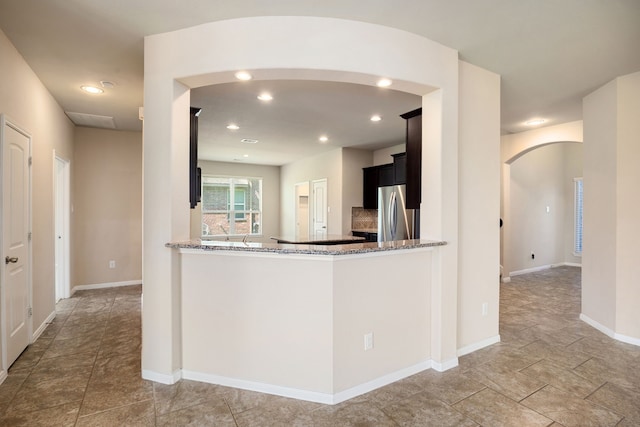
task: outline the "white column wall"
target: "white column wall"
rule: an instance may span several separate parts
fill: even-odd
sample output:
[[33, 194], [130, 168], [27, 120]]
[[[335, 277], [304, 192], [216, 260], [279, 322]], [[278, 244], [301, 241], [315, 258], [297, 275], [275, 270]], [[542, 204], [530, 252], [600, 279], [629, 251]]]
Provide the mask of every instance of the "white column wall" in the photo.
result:
[[640, 159], [640, 90], [640, 72], [618, 78], [618, 167], [617, 176], [618, 212], [617, 225], [618, 229], [617, 254], [617, 293], [616, 332], [624, 340], [640, 345], [640, 315], [638, 311], [638, 301], [640, 301], [640, 264], [638, 260], [638, 242], [640, 242], [640, 169], [637, 164]]
[[640, 198], [638, 190], [640, 183], [640, 171], [637, 166], [640, 150], [637, 142], [640, 131], [640, 124], [637, 118], [640, 114], [640, 73], [620, 77], [584, 98], [584, 152], [585, 162], [584, 167], [583, 270], [583, 293], [581, 318], [606, 333], [620, 340], [640, 345], [640, 317], [637, 310], [637, 302], [640, 298], [639, 274], [640, 266], [637, 261], [637, 243], [640, 239]]
[[[457, 345], [459, 354], [465, 354], [481, 346], [499, 341], [498, 321], [499, 309], [499, 259], [500, 153], [500, 76], [468, 63], [460, 61], [460, 83], [459, 184], [459, 200], [458, 299], [458, 324]], [[483, 304], [487, 304], [487, 314], [483, 315]]]
[[614, 331], [615, 329], [616, 295], [616, 219], [617, 215], [616, 188], [617, 129], [616, 120], [616, 85], [614, 81], [585, 97], [583, 107], [584, 131], [584, 162], [583, 249], [582, 286], [582, 314]]

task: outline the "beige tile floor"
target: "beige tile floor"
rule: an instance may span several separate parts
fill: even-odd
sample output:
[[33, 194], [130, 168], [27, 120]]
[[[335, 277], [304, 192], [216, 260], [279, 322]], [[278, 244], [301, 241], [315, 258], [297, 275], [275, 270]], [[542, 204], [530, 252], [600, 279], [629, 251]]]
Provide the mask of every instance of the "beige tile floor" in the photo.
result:
[[56, 319], [38, 340], [17, 360], [0, 389], [0, 426], [401, 426], [640, 426], [640, 348], [614, 341], [578, 320], [580, 305], [580, 268], [563, 267], [513, 278], [511, 283], [501, 285], [500, 343], [460, 358], [460, 366], [444, 373], [426, 371], [341, 404], [329, 406], [184, 380], [172, 386], [156, 384], [140, 379], [140, 287], [78, 292], [73, 297], [58, 304]]

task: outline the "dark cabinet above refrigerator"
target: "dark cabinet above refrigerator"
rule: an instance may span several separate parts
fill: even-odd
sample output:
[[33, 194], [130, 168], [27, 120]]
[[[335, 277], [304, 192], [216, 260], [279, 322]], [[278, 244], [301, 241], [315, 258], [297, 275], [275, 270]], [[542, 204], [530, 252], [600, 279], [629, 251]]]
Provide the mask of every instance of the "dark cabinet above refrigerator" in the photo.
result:
[[404, 172], [398, 170], [401, 166], [396, 166], [395, 162], [387, 164], [364, 168], [363, 169], [363, 207], [366, 209], [378, 209], [378, 187], [389, 186], [402, 183], [396, 181], [396, 177], [404, 175]]
[[393, 179], [393, 171], [392, 164], [388, 164], [386, 165], [382, 165], [364, 168], [363, 169], [363, 208], [368, 209], [377, 209], [378, 187], [391, 184], [386, 183]]
[[406, 209], [419, 209], [421, 201], [421, 178], [422, 144], [422, 109], [420, 108], [401, 115], [406, 121]]

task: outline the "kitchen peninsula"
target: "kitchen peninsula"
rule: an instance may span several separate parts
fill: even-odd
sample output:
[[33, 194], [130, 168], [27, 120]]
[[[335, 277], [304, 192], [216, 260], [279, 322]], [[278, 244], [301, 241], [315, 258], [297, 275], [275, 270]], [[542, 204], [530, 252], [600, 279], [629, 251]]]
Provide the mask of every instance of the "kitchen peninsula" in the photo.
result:
[[432, 367], [432, 310], [441, 310], [432, 288], [440, 247], [445, 242], [418, 240], [354, 243], [342, 245], [286, 244], [254, 242], [195, 241], [166, 244], [179, 253], [181, 280], [182, 378], [241, 388], [323, 403], [335, 404], [423, 370]]

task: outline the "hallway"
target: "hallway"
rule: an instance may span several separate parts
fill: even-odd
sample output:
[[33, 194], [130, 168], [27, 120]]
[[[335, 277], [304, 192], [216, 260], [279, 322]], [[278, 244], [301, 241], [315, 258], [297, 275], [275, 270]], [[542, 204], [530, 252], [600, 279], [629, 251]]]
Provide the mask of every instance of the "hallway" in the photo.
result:
[[334, 407], [191, 381], [183, 381], [171, 386], [154, 383], [140, 379], [140, 286], [78, 292], [57, 305], [57, 317], [38, 340], [23, 353], [9, 371], [9, 376], [0, 387], [0, 426], [357, 426], [589, 426], [640, 426], [640, 348], [613, 340], [580, 321], [580, 268], [561, 267], [512, 278], [511, 283], [501, 285], [500, 343], [460, 358], [460, 366], [443, 373], [428, 370]]

